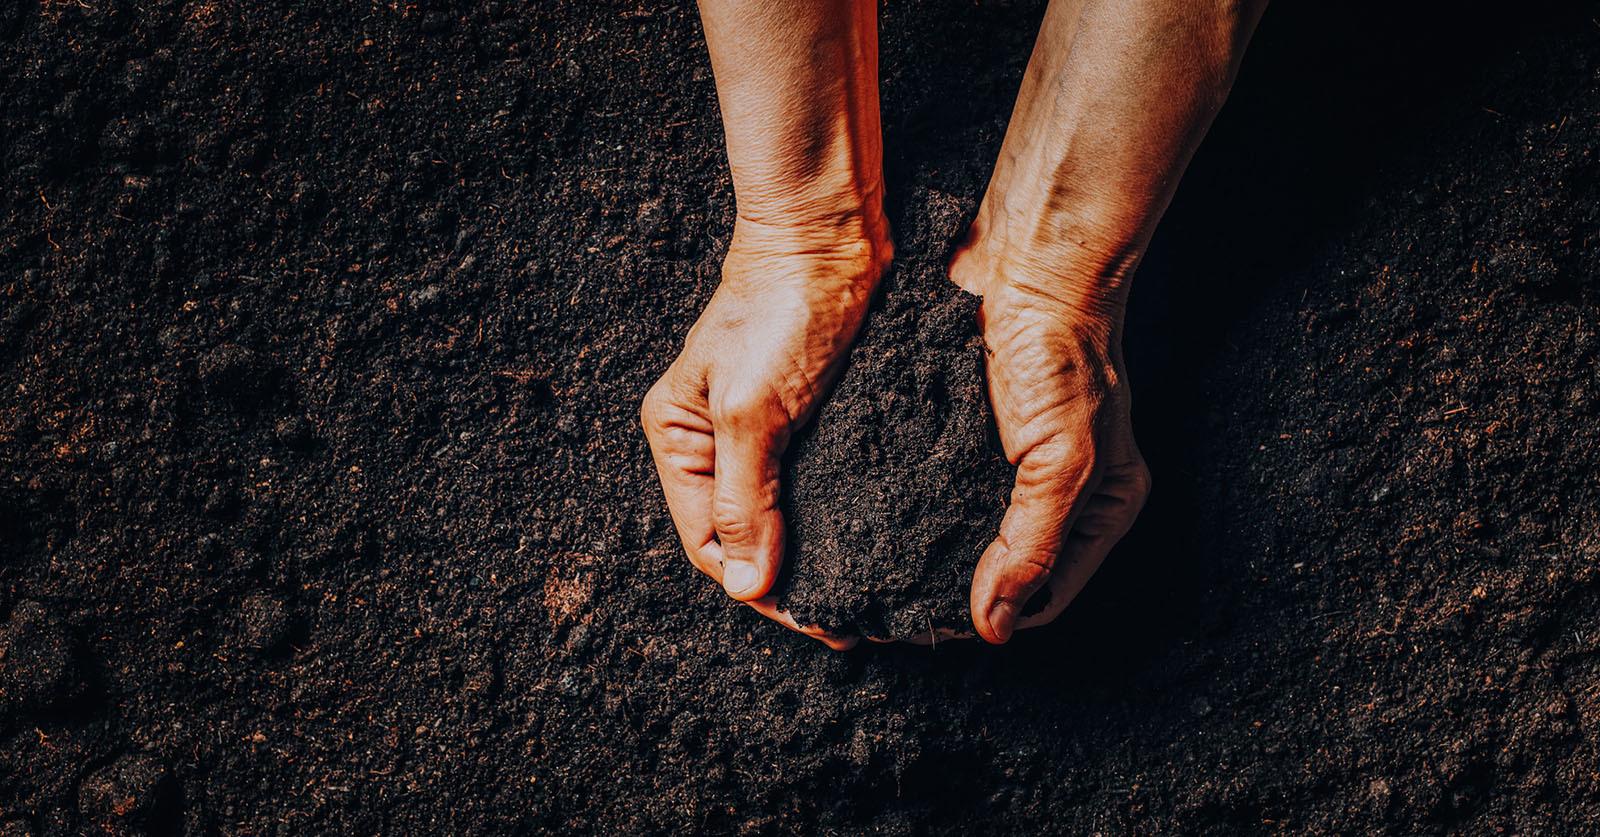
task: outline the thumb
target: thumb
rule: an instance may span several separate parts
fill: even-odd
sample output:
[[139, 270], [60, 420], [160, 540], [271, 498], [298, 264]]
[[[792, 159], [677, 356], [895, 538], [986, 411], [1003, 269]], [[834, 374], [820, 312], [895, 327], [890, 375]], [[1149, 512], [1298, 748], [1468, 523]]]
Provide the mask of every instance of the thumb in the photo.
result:
[[1023, 457], [1018, 464], [1017, 480], [997, 537], [984, 552], [975, 571], [970, 600], [971, 613], [975, 628], [986, 641], [999, 644], [1008, 641], [1027, 602], [1051, 577], [1063, 549], [1065, 538], [1084, 502], [1092, 495], [1094, 474], [1092, 458], [1084, 451], [1052, 449], [1042, 445]]
[[753, 411], [736, 411], [717, 423], [715, 434], [714, 490], [712, 500], [712, 519], [724, 560], [722, 580], [728, 595], [746, 602], [767, 595], [774, 583], [781, 563], [784, 541], [782, 515], [778, 509], [780, 460], [788, 431], [780, 410], [761, 407]]

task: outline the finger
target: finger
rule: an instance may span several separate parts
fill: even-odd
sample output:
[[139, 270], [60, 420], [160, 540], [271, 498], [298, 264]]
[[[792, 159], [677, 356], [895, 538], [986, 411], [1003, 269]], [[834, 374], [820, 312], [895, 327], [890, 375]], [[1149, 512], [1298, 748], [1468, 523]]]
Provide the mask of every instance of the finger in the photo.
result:
[[1081, 592], [1115, 546], [1131, 529], [1143, 507], [1148, 494], [1149, 477], [1141, 459], [1126, 468], [1102, 477], [1099, 491], [1090, 498], [1074, 522], [1049, 583], [1050, 601], [1041, 612], [1023, 617], [1017, 623], [1018, 630], [1052, 622]]
[[774, 584], [783, 554], [783, 527], [779, 504], [779, 462], [788, 418], [777, 403], [758, 402], [721, 412], [716, 416], [714, 466], [715, 481], [711, 504], [711, 518], [724, 560], [723, 583], [728, 594], [737, 600], [750, 601], [766, 595]]
[[[818, 640], [836, 651], [850, 650], [858, 644], [860, 637], [851, 635], [835, 634], [813, 625], [801, 625], [789, 613], [778, 606], [776, 597], [771, 595], [743, 603], [762, 615], [792, 630]], [[694, 566], [719, 584], [723, 584], [723, 570], [722, 547], [713, 540], [703, 549], [690, 557]]]
[[[1049, 602], [1040, 612], [1021, 617], [1016, 624], [1016, 629], [1023, 629], [1051, 622], [1075, 599], [1101, 565], [1109, 552], [1131, 527], [1133, 516], [1122, 513], [1130, 506], [1124, 498], [1097, 493], [1086, 504], [1068, 535], [1049, 582]], [[1097, 521], [1085, 527], [1086, 519]]]
[[846, 651], [856, 647], [860, 638], [855, 636], [832, 634], [816, 626], [801, 625], [787, 612], [780, 609], [777, 605], [775, 597], [770, 596], [745, 603], [763, 615], [798, 632], [816, 639], [836, 651]]
[[1051, 577], [1075, 517], [1092, 494], [1094, 475], [1092, 456], [1079, 446], [1058, 442], [1047, 442], [1025, 453], [1019, 461], [1016, 483], [997, 538], [986, 548], [975, 571], [970, 600], [971, 614], [977, 633], [989, 642], [997, 644], [1008, 641], [1024, 604]]
[[[694, 402], [693, 393], [675, 392], [670, 374], [647, 395], [641, 410], [641, 418], [674, 523], [686, 553], [695, 567], [719, 584], [723, 584], [725, 557], [712, 520], [712, 500], [714, 489], [715, 442], [710, 421], [683, 402]], [[765, 616], [793, 630], [812, 637], [838, 651], [848, 650], [858, 644], [858, 637], [830, 633], [815, 626], [801, 626], [788, 613], [778, 608], [775, 597], [767, 597], [746, 603]]]
[[682, 377], [671, 370], [650, 390], [641, 406], [641, 420], [674, 525], [686, 554], [702, 571], [707, 558], [701, 554], [716, 539], [711, 513], [711, 501], [714, 484], [714, 440], [711, 423], [704, 410], [689, 405], [704, 404], [703, 390], [697, 395], [695, 385], [682, 383]]

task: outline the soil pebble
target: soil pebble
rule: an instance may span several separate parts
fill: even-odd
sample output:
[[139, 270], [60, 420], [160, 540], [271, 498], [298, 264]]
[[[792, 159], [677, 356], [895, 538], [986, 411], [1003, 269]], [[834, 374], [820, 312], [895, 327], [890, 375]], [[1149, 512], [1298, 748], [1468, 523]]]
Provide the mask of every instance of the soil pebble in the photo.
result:
[[7, 713], [37, 711], [76, 695], [81, 685], [77, 662], [74, 656], [71, 640], [63, 625], [39, 602], [23, 601], [14, 607], [9, 619], [0, 630], [0, 709]]
[[835, 389], [810, 426], [795, 438], [789, 453], [784, 513], [791, 540], [778, 593], [796, 620], [838, 632], [897, 638], [924, 636], [938, 628], [972, 631], [968, 602], [970, 580], [980, 554], [998, 530], [1014, 475], [995, 438], [985, 387], [983, 346], [976, 319], [981, 301], [952, 284], [935, 270], [887, 276], [881, 293]]
[[280, 649], [287, 641], [292, 623], [284, 605], [280, 600], [264, 594], [247, 596], [241, 604], [239, 614], [238, 644], [244, 650], [257, 653], [268, 653]]
[[115, 835], [160, 833], [170, 817], [170, 784], [166, 767], [158, 760], [148, 755], [135, 754], [120, 756], [115, 762], [92, 773], [81, 783], [79, 795], [79, 812], [86, 830]]

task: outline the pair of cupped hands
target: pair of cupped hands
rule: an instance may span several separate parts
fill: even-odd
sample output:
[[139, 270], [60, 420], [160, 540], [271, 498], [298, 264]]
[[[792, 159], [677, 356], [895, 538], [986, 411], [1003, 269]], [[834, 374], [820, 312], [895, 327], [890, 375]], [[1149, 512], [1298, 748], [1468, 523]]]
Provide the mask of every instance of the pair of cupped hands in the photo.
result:
[[[642, 420], [674, 524], [690, 561], [731, 595], [769, 618], [842, 651], [860, 640], [795, 622], [772, 593], [785, 551], [784, 523], [779, 507], [781, 463], [788, 439], [811, 419], [845, 362], [880, 278], [893, 258], [887, 226], [880, 217], [862, 223], [799, 226], [738, 217], [723, 265], [721, 283], [686, 339], [681, 353], [643, 399]], [[1062, 612], [1133, 523], [1149, 491], [1150, 475], [1131, 434], [1129, 390], [1120, 347], [1123, 299], [1097, 289], [1124, 284], [1059, 268], [1046, 272], [987, 240], [976, 224], [949, 263], [950, 280], [983, 299], [980, 316], [991, 405], [1005, 454], [1016, 467], [1016, 482], [1000, 528], [978, 562], [970, 590], [971, 617], [978, 635], [990, 643], [1006, 643], [1015, 630], [1049, 623]], [[1029, 598], [1048, 586], [1048, 604], [1034, 612], [1025, 611]], [[942, 638], [970, 636], [945, 630]]]

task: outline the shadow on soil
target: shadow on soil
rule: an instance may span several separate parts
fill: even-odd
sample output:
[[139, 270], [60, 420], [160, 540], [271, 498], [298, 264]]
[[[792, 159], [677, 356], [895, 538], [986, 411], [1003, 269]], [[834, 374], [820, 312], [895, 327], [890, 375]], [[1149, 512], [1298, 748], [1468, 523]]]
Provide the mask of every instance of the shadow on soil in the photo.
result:
[[[1229, 620], [1227, 601], [1244, 560], [1237, 545], [1206, 537], [1222, 533], [1207, 517], [1199, 475], [1217, 471], [1207, 458], [1205, 374], [1232, 331], [1272, 291], [1301, 278], [1403, 163], [1415, 170], [1417, 156], [1431, 134], [1494, 128], [1492, 105], [1474, 100], [1476, 78], [1537, 45], [1539, 36], [1564, 26], [1591, 25], [1581, 10], [1548, 3], [1531, 10], [1471, 16], [1435, 3], [1400, 9], [1374, 3], [1327, 5], [1285, 3], [1268, 9], [1230, 100], [1196, 159], [1139, 272], [1128, 322], [1126, 347], [1137, 396], [1135, 418], [1140, 444], [1156, 475], [1156, 490], [1137, 526], [1066, 615], [1050, 628], [1024, 634], [998, 654], [966, 647], [944, 651], [936, 663], [918, 662], [922, 652], [891, 648], [868, 652], [957, 679], [973, 666], [984, 668], [996, 701], [1017, 709], [1026, 704], [1126, 703], [1128, 686], [1171, 684], [1172, 657], [1203, 623]], [[884, 53], [896, 48], [894, 29], [927, 29], [903, 40], [945, 45], [898, 77], [885, 79], [884, 110], [892, 218], [905, 212], [914, 171], [935, 188], [975, 202], [986, 182], [1037, 25], [1038, 10], [969, 8], [940, 19], [898, 20], [886, 9]], [[1006, 89], [972, 90], [973, 65], [1005, 64]], [[1260, 614], [1262, 627], [1298, 618], [1292, 613]]]

